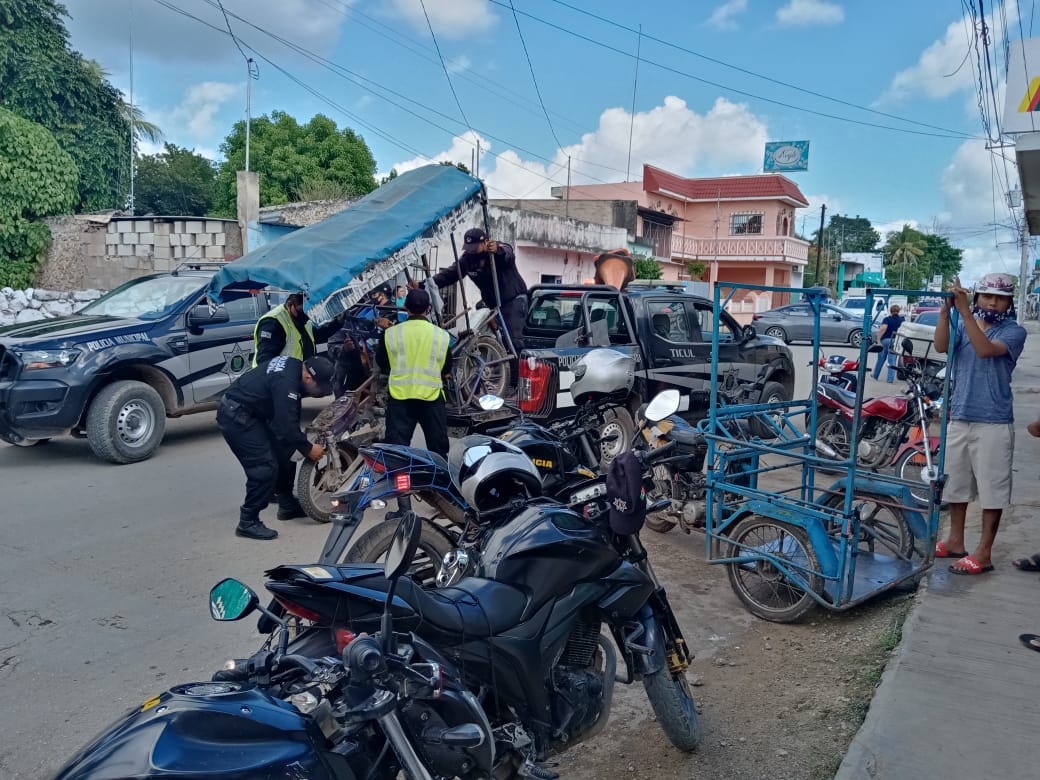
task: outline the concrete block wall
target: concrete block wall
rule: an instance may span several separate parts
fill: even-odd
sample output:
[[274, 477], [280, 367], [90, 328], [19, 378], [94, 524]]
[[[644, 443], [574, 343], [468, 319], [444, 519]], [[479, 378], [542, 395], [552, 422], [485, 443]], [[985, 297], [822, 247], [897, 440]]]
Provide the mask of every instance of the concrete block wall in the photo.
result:
[[113, 288], [131, 279], [152, 273], [169, 271], [184, 263], [194, 261], [218, 261], [241, 256], [242, 240], [237, 222], [230, 220], [166, 217], [110, 217], [106, 215], [80, 215], [47, 220], [54, 238], [48, 258], [38, 274], [37, 285], [50, 289]]

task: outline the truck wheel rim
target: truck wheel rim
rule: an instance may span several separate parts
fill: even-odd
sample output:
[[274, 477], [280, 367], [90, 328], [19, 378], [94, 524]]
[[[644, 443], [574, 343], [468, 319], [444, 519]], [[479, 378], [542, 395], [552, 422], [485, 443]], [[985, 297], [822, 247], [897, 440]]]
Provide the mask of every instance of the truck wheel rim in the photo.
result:
[[131, 447], [139, 447], [150, 437], [155, 425], [155, 417], [150, 407], [139, 401], [134, 400], [127, 403], [122, 407], [117, 417], [116, 427], [118, 436], [123, 443]]

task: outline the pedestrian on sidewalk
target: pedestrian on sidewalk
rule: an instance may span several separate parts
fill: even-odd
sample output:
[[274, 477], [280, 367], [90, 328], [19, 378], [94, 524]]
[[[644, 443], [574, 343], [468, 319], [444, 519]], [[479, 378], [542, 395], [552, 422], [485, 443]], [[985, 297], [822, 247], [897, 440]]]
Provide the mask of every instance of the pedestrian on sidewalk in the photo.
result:
[[[1026, 558], [1017, 559], [1012, 561], [1012, 565], [1022, 571], [1031, 572], [1040, 572], [1040, 551]], [[1040, 437], [1040, 415], [1039, 417], [1027, 426], [1027, 430], [1032, 437]], [[1040, 643], [1032, 648], [1040, 651]]]
[[887, 362], [888, 368], [887, 383], [893, 383], [896, 373], [896, 364], [898, 349], [893, 349], [894, 343], [898, 331], [905, 319], [900, 315], [901, 307], [895, 304], [890, 307], [889, 317], [884, 318], [880, 326], [877, 339], [882, 348], [873, 371], [873, 379], [879, 380], [882, 368]]
[[[1014, 279], [1003, 273], [985, 274], [971, 293], [956, 277], [940, 311], [933, 343], [941, 353], [953, 349], [953, 385], [947, 433], [945, 466], [949, 477], [943, 494], [950, 507], [950, 533], [936, 544], [935, 557], [960, 559], [948, 568], [956, 575], [976, 575], [993, 570], [992, 549], [1004, 507], [1011, 504], [1014, 427], [1011, 376], [1024, 347], [1026, 331], [1014, 318]], [[979, 500], [982, 511], [982, 530], [978, 546], [968, 555], [964, 537], [968, 502]], [[950, 331], [950, 313], [954, 307], [960, 316], [955, 333]]]

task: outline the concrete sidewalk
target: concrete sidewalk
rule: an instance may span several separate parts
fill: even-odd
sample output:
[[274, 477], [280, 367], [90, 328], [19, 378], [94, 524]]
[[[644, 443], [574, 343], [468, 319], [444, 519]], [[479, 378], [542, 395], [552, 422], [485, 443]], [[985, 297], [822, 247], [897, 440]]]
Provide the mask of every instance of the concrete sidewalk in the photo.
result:
[[[1040, 652], [1031, 652], [1018, 641], [1019, 633], [1040, 633], [1040, 574], [1020, 572], [1009, 561], [1040, 551], [1040, 443], [1024, 429], [1040, 412], [1040, 324], [1031, 320], [1025, 324], [1029, 335], [1014, 377], [1016, 425], [1014, 507], [1004, 515], [994, 550], [995, 572], [973, 577], [950, 575], [947, 561], [939, 560], [923, 584], [904, 627], [902, 641], [889, 662], [866, 717], [835, 777], [839, 780], [907, 780], [966, 777], [996, 780], [1033, 780], [1040, 776]], [[973, 504], [968, 513], [967, 549], [971, 550], [979, 535], [980, 511]]]

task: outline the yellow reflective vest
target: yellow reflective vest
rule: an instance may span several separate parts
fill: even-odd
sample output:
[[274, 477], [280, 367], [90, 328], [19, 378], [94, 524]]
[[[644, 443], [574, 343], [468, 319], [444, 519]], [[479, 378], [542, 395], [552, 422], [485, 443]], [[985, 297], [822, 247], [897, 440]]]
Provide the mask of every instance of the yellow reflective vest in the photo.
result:
[[[266, 319], [273, 318], [277, 320], [285, 333], [286, 343], [279, 355], [291, 357], [304, 361], [304, 354], [302, 338], [300, 332], [284, 304], [280, 304], [259, 318], [254, 329], [254, 351], [252, 363], [253, 368], [257, 366], [257, 357], [259, 350], [259, 331], [261, 323]], [[311, 324], [307, 321], [305, 328], [313, 346], [315, 343], [315, 338]]]
[[443, 384], [441, 373], [449, 347], [449, 333], [422, 318], [413, 318], [385, 330], [384, 341], [391, 369], [388, 381], [389, 392], [392, 398], [399, 400], [414, 400], [433, 401], [442, 396]]

